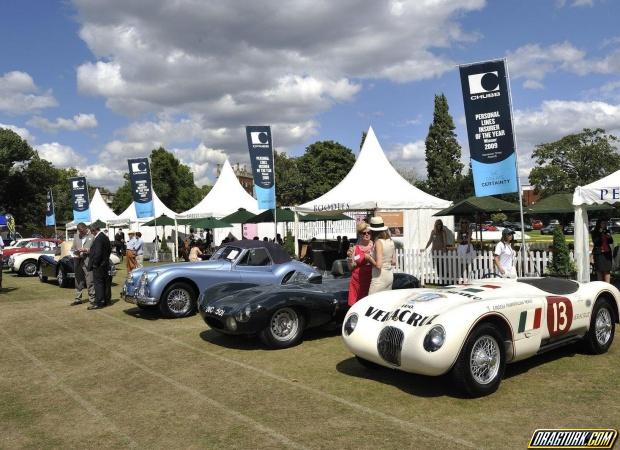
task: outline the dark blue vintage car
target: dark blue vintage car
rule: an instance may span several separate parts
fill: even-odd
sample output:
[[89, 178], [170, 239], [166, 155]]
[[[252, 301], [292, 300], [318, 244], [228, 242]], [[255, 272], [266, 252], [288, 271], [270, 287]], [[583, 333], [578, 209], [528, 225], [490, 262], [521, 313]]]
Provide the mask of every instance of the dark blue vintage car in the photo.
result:
[[144, 309], [157, 308], [167, 317], [183, 317], [195, 313], [199, 294], [213, 285], [221, 282], [248, 283], [256, 285], [282, 285], [296, 272], [308, 275], [317, 274], [316, 270], [310, 266], [292, 259], [281, 245], [253, 240], [242, 240], [233, 242], [219, 248], [209, 260], [200, 262], [176, 263], [134, 270], [129, 274], [120, 294], [126, 301]]
[[[283, 285], [272, 285], [258, 286], [247, 282], [218, 284], [204, 291], [199, 298], [199, 312], [210, 328], [225, 334], [248, 335], [257, 335], [266, 346], [273, 348], [285, 348], [295, 345], [301, 340], [305, 329], [319, 326], [330, 323], [341, 323], [349, 308], [348, 295], [350, 276], [346, 260], [336, 260], [333, 265], [331, 274], [323, 276], [316, 274], [309, 276], [298, 272]], [[419, 280], [410, 274], [395, 273], [392, 289], [407, 289], [419, 287]]]

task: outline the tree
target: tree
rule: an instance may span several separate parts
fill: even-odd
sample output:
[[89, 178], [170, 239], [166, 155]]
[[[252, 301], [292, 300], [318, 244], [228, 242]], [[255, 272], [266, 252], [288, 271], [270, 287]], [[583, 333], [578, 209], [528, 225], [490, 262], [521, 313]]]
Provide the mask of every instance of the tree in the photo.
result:
[[9, 197], [7, 189], [10, 187], [11, 178], [18, 172], [22, 171], [26, 165], [34, 155], [34, 151], [26, 141], [13, 131], [8, 129], [0, 128], [0, 209], [5, 208], [9, 208], [15, 198]]
[[307, 147], [305, 153], [297, 161], [297, 166], [300, 172], [302, 181], [302, 195], [300, 202], [308, 201], [316, 198], [322, 195], [338, 184], [347, 174], [355, 163], [355, 157], [351, 150], [334, 141], [318, 141]]
[[537, 167], [533, 168], [529, 177], [530, 184], [544, 197], [557, 193], [568, 192], [573, 192], [577, 186], [588, 184], [612, 173], [620, 169], [620, 157], [614, 144], [618, 140], [615, 136], [608, 134], [602, 129], [585, 129], [580, 133], [568, 135], [556, 141], [537, 145], [533, 153]]
[[276, 191], [276, 201], [278, 206], [288, 206], [303, 203], [303, 186], [301, 174], [297, 166], [297, 162], [298, 158], [288, 156], [283, 152], [274, 151], [274, 155]]
[[566, 277], [573, 275], [576, 271], [575, 263], [573, 261], [570, 256], [568, 247], [561, 227], [557, 226], [554, 231], [553, 236], [553, 242], [552, 246], [553, 252], [552, 259], [547, 263], [548, 275]]
[[458, 186], [461, 182], [463, 165], [460, 161], [461, 155], [461, 148], [456, 138], [454, 121], [450, 114], [447, 100], [444, 94], [435, 95], [435, 103], [433, 117], [433, 121], [429, 127], [429, 131], [425, 140], [427, 169], [428, 176], [425, 185], [427, 192], [444, 199], [455, 200]]
[[[204, 196], [203, 192], [210, 190], [210, 186], [199, 188], [195, 185], [193, 175], [189, 167], [183, 164], [171, 153], [162, 147], [153, 150], [150, 156], [150, 168], [153, 188], [162, 202], [175, 212], [183, 212], [196, 205]], [[125, 183], [116, 191], [112, 206], [117, 215], [126, 209], [132, 201], [132, 196], [129, 175], [124, 175]]]

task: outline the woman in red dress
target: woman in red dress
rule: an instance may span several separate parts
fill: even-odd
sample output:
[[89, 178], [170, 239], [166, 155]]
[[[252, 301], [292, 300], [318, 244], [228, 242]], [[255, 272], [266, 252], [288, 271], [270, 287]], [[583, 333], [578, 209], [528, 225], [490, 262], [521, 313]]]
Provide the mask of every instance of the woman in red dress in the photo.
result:
[[366, 222], [362, 222], [357, 225], [358, 239], [357, 244], [348, 250], [348, 259], [351, 270], [351, 275], [348, 296], [348, 305], [351, 306], [361, 299], [367, 296], [372, 276], [372, 266], [368, 259], [373, 248], [373, 242], [371, 239], [371, 230]]

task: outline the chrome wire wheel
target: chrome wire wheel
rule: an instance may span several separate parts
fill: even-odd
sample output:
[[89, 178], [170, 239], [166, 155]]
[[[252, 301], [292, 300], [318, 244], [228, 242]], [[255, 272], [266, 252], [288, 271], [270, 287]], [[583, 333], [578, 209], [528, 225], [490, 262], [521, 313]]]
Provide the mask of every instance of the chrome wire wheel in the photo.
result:
[[492, 337], [488, 335], [483, 335], [476, 340], [472, 348], [470, 355], [470, 369], [473, 379], [478, 383], [484, 385], [488, 384], [494, 381], [499, 372], [501, 355], [498, 342]]
[[192, 304], [191, 301], [191, 294], [187, 290], [180, 288], [175, 288], [169, 292], [166, 302], [168, 307], [173, 314], [178, 315], [182, 315], [187, 313], [190, 309]]
[[595, 334], [597, 341], [601, 346], [605, 346], [608, 342], [611, 337], [613, 325], [610, 312], [607, 308], [603, 307], [598, 312], [596, 316], [595, 327]]
[[30, 262], [25, 262], [24, 265], [23, 269], [24, 273], [28, 276], [32, 276], [36, 275], [37, 271], [37, 267], [36, 263]]
[[64, 285], [64, 272], [62, 269], [58, 271], [57, 278], [57, 282], [59, 286], [63, 287]]
[[273, 338], [279, 341], [287, 341], [297, 335], [300, 321], [297, 312], [291, 308], [282, 308], [274, 313], [270, 322], [270, 328]]

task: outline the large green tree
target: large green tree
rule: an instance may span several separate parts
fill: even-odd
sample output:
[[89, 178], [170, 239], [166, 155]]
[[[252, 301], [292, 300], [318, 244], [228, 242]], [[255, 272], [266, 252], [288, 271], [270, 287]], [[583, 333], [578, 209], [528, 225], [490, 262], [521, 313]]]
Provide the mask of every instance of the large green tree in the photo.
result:
[[444, 199], [455, 200], [458, 194], [462, 180], [463, 165], [460, 160], [461, 156], [461, 148], [456, 137], [454, 121], [450, 114], [447, 100], [444, 94], [435, 95], [433, 119], [425, 141], [426, 151], [427, 179], [423, 186], [431, 194]]
[[297, 161], [297, 166], [301, 174], [302, 186], [302, 198], [300, 202], [308, 201], [316, 198], [322, 195], [338, 184], [347, 174], [355, 163], [355, 157], [352, 150], [334, 141], [318, 141], [307, 147], [304, 155], [300, 156]]
[[597, 129], [585, 129], [580, 133], [568, 135], [556, 141], [537, 145], [532, 155], [537, 166], [531, 170], [529, 180], [535, 190], [545, 196], [563, 192], [572, 192], [578, 186], [590, 183], [620, 169], [620, 155], [615, 145], [617, 137], [606, 133], [604, 129]]
[[[153, 150], [150, 156], [150, 165], [153, 188], [162, 202], [172, 210], [180, 213], [189, 209], [197, 204], [210, 189], [207, 185], [200, 188], [195, 185], [193, 174], [188, 166], [183, 164], [170, 152], [161, 147]], [[123, 212], [132, 201], [129, 177], [125, 175], [125, 181], [116, 192], [112, 207], [117, 214]]]
[[303, 188], [302, 177], [297, 165], [298, 158], [290, 157], [285, 153], [274, 151], [275, 163], [276, 200], [278, 206], [289, 206], [302, 203], [304, 199], [303, 194]]

